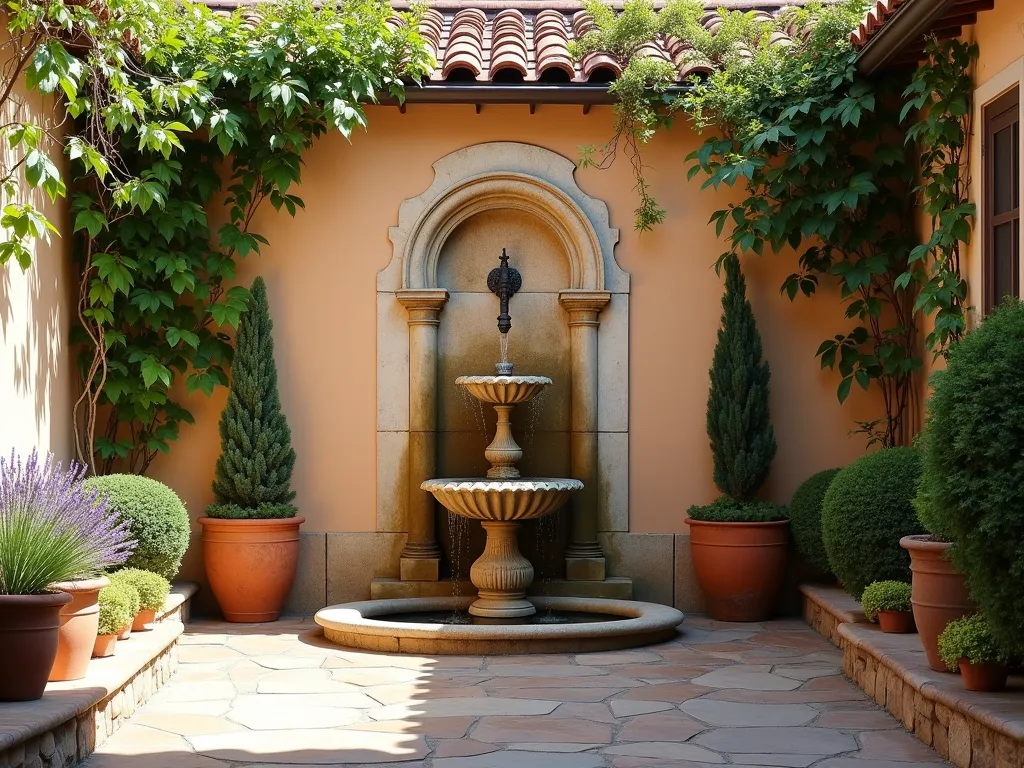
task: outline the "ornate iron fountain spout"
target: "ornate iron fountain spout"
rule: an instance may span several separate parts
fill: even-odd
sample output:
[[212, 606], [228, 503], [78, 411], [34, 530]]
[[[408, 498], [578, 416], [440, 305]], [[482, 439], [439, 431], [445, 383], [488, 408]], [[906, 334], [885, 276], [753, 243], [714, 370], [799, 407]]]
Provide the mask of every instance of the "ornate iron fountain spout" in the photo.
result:
[[522, 279], [519, 271], [508, 265], [508, 257], [504, 248], [500, 260], [500, 266], [491, 270], [487, 279], [487, 285], [490, 291], [496, 294], [500, 300], [500, 313], [497, 319], [499, 332], [506, 335], [511, 328], [511, 318], [509, 312], [509, 302], [513, 295], [519, 291], [522, 286]]

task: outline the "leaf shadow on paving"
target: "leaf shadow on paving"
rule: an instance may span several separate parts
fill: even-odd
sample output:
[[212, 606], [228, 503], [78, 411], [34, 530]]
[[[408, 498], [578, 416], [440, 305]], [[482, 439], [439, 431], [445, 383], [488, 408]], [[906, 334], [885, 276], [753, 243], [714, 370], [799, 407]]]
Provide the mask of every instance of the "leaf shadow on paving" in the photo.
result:
[[87, 768], [238, 768], [245, 766], [421, 766], [428, 768], [643, 768], [727, 765], [774, 768], [902, 768], [943, 764], [939, 756], [912, 736], [841, 674], [841, 653], [800, 622], [788, 620], [750, 625], [723, 624], [701, 617], [688, 617], [675, 640], [643, 649], [615, 652], [492, 657], [416, 656], [376, 654], [337, 647], [325, 641], [313, 621], [294, 618], [255, 626], [200, 620], [189, 625], [178, 649], [179, 666], [171, 680], [83, 764]]

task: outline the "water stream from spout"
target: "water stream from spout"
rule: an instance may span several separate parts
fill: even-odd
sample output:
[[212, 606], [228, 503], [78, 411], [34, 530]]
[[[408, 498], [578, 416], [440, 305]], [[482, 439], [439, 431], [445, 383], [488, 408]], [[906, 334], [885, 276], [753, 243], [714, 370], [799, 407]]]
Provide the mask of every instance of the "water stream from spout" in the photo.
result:
[[508, 359], [509, 333], [499, 333], [500, 351], [500, 363], [507, 363]]

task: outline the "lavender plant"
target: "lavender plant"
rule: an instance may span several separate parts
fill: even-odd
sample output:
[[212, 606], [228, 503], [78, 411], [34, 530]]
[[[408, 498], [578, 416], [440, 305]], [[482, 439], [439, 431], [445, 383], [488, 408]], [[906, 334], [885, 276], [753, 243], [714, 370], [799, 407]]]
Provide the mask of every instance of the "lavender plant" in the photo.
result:
[[73, 462], [66, 469], [49, 454], [43, 463], [34, 449], [24, 463], [13, 451], [9, 460], [0, 459], [0, 594], [27, 595], [44, 593], [52, 583], [94, 576], [104, 569], [124, 562], [134, 547], [126, 521], [119, 521], [96, 491], [89, 491], [82, 486], [86, 467]]

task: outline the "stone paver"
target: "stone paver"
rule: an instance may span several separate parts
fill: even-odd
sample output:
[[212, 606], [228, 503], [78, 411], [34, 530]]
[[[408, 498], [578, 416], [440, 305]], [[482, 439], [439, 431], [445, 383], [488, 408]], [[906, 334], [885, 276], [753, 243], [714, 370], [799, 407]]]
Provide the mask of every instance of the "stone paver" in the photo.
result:
[[440, 657], [384, 655], [339, 648], [327, 643], [310, 620], [290, 619], [266, 625], [235, 625], [206, 621], [190, 624], [182, 641], [182, 662], [175, 677], [85, 763], [85, 768], [244, 768], [282, 768], [289, 765], [467, 768], [703, 768], [715, 765], [775, 768], [906, 768], [942, 765], [938, 755], [915, 740], [840, 673], [841, 654], [799, 621], [742, 625], [689, 616], [675, 642], [620, 652], [500, 657]]

